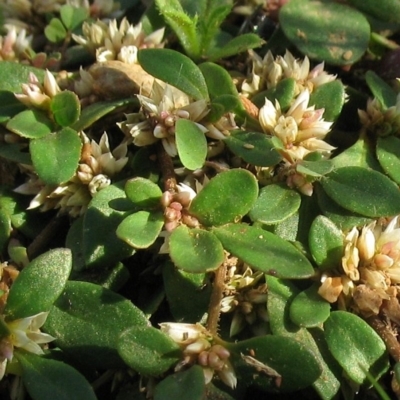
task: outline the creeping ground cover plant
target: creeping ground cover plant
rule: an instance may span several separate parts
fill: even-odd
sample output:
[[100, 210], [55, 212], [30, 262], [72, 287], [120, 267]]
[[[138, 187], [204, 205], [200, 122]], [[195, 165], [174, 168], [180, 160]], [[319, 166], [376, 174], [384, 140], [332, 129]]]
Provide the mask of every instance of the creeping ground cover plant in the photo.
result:
[[345, 400], [400, 399], [400, 6], [398, 0], [198, 0], [53, 0], [0, 0], [0, 398], [7, 400], [125, 400], [132, 399], [177, 400], [244, 400], [252, 398]]

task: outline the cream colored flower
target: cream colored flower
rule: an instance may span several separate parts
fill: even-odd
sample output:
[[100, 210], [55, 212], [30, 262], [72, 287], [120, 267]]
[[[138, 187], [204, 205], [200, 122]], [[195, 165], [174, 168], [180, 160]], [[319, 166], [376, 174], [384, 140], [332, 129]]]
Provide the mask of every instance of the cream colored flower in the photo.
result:
[[15, 320], [10, 322], [3, 322], [11, 333], [0, 341], [0, 380], [4, 375], [7, 361], [11, 361], [13, 357], [14, 348], [20, 348], [35, 354], [43, 354], [42, 348], [40, 345], [48, 343], [56, 339], [48, 334], [40, 332], [40, 329], [46, 321], [49, 312], [42, 312], [33, 316]]
[[259, 92], [275, 87], [282, 79], [289, 78], [295, 79], [296, 83], [296, 95], [306, 89], [311, 92], [317, 87], [325, 83], [330, 82], [336, 79], [336, 75], [331, 75], [324, 71], [324, 63], [318, 64], [315, 68], [310, 71], [310, 63], [307, 56], [302, 60], [297, 60], [288, 50], [283, 57], [278, 55], [275, 59], [269, 50], [263, 59], [253, 51], [249, 51], [252, 68], [251, 76], [242, 85], [242, 94], [246, 96], [251, 96]]
[[264, 274], [258, 271], [254, 273], [247, 265], [243, 266], [243, 272], [234, 265], [228, 271], [229, 280], [225, 285], [225, 295], [221, 301], [221, 312], [226, 313], [233, 313], [230, 329], [230, 337], [234, 336], [242, 331], [246, 325], [250, 325], [253, 329], [256, 325], [264, 324], [268, 321], [267, 310], [267, 287], [264, 281]]
[[123, 18], [119, 25], [119, 27], [116, 19], [112, 20], [107, 24], [100, 20], [94, 23], [89, 23], [85, 22], [82, 27], [83, 36], [73, 34], [73, 39], [78, 43], [84, 46], [91, 52], [96, 55], [96, 61], [101, 62], [109, 60], [119, 60], [125, 63], [130, 64], [137, 63], [137, 51], [142, 48], [164, 47], [162, 41], [164, 33], [164, 28], [158, 30], [149, 35], [144, 34], [141, 23], [135, 26], [131, 25], [126, 18]]
[[21, 29], [18, 33], [14, 25], [8, 32], [5, 36], [0, 36], [0, 61], [19, 61], [25, 58], [25, 52], [31, 48], [32, 36], [27, 36], [27, 33], [25, 29]]
[[342, 260], [342, 267], [345, 274], [338, 277], [323, 276], [321, 280], [322, 284], [319, 290], [320, 295], [330, 302], [336, 301], [343, 291], [345, 297], [353, 299], [353, 306], [365, 317], [378, 314], [382, 301], [390, 299], [392, 288], [400, 283], [400, 228], [398, 217], [394, 217], [386, 226], [379, 222], [375, 221], [365, 226], [360, 230], [355, 227], [346, 234], [344, 241], [344, 254]]
[[378, 99], [368, 99], [366, 110], [358, 110], [359, 117], [364, 129], [378, 136], [398, 135], [400, 127], [400, 94], [399, 94], [395, 105], [386, 109], [382, 105]]
[[282, 148], [277, 149], [281, 154], [289, 163], [293, 163], [297, 160], [301, 160], [308, 154], [315, 151], [325, 154], [329, 154], [334, 148], [323, 140], [330, 129], [332, 122], [326, 122], [322, 117], [324, 109], [315, 110], [315, 106], [308, 106], [310, 95], [309, 91], [305, 89], [300, 94], [286, 113], [282, 113], [278, 100], [273, 104], [270, 100], [266, 99], [265, 104], [260, 110], [259, 115], [259, 120], [264, 132], [280, 139], [282, 143]]
[[220, 344], [213, 344], [214, 338], [202, 325], [198, 324], [172, 323], [160, 323], [161, 330], [172, 338], [175, 342], [179, 344], [183, 351], [184, 359], [175, 369], [179, 370], [186, 365], [199, 364], [203, 369], [206, 384], [210, 383], [215, 373], [227, 385], [233, 389], [237, 383], [237, 378], [232, 365], [229, 360], [230, 356], [230, 351]]
[[112, 177], [121, 171], [128, 161], [127, 152], [127, 143], [122, 143], [111, 152], [106, 132], [103, 134], [99, 142], [89, 139], [82, 131], [81, 135], [83, 143], [82, 156], [76, 174], [68, 181], [60, 184], [56, 187], [43, 184], [30, 167], [26, 167], [31, 178], [27, 182], [14, 189], [16, 192], [24, 194], [36, 194], [30, 204], [29, 209], [40, 207], [43, 212], [52, 209], [60, 209], [60, 212], [68, 212], [71, 216], [76, 217], [83, 214], [86, 210], [87, 206], [94, 195], [100, 190], [110, 185]]
[[43, 86], [39, 81], [37, 77], [32, 73], [29, 74], [29, 84], [22, 84], [22, 94], [15, 94], [16, 98], [28, 107], [33, 107], [45, 110], [48, 110], [50, 107], [51, 100], [56, 94], [62, 92], [58, 85], [52, 73], [47, 70], [46, 69]]

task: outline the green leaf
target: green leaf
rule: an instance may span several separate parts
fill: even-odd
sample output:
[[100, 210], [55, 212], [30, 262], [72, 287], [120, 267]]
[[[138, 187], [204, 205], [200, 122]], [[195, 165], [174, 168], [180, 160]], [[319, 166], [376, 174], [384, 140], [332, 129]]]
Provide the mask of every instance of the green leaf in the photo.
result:
[[50, 42], [57, 43], [62, 41], [66, 38], [67, 34], [67, 32], [63, 24], [60, 19], [56, 18], [52, 18], [49, 24], [45, 27], [44, 32], [46, 37]]
[[223, 95], [232, 95], [236, 97], [238, 96], [238, 92], [234, 84], [231, 76], [226, 69], [214, 63], [210, 62], [205, 62], [201, 64], [200, 63], [199, 67], [205, 79], [211, 100]]
[[244, 161], [256, 166], [269, 167], [278, 164], [282, 158], [278, 152], [276, 151], [272, 142], [265, 134], [257, 132], [252, 132], [234, 131], [224, 141], [230, 150], [235, 154], [241, 157]]
[[125, 364], [120, 357], [117, 350], [118, 339], [121, 333], [132, 326], [148, 326], [148, 322], [143, 313], [124, 297], [100, 286], [90, 283], [74, 281], [67, 283], [65, 289], [52, 308], [45, 324], [46, 332], [57, 338], [56, 343], [64, 352], [81, 362], [93, 368], [107, 369], [112, 368], [123, 368]]
[[41, 180], [45, 183], [51, 185], [56, 185], [67, 181], [75, 175], [81, 155], [82, 142], [77, 132], [67, 127], [57, 132], [51, 133], [46, 136], [39, 139], [32, 140], [30, 143], [30, 150], [34, 167]]
[[325, 335], [329, 348], [335, 358], [343, 368], [348, 376], [356, 383], [361, 384], [365, 381], [368, 372], [378, 379], [389, 367], [389, 362], [385, 344], [379, 336], [366, 322], [356, 315], [343, 311], [334, 311], [326, 321], [324, 325]]
[[286, 3], [280, 10], [279, 21], [286, 36], [302, 53], [313, 59], [321, 60], [334, 65], [343, 65], [352, 64], [359, 59], [367, 51], [370, 35], [370, 26], [366, 18], [356, 10], [338, 3], [323, 1], [296, 0]]
[[312, 266], [305, 256], [292, 245], [286, 241], [271, 233], [262, 229], [242, 224], [230, 224], [213, 229], [213, 231], [220, 241], [225, 249], [245, 262], [256, 269], [277, 277], [291, 279], [301, 279], [310, 277], [314, 274], [314, 270]]
[[295, 213], [299, 209], [301, 202], [301, 197], [299, 193], [283, 185], [275, 184], [271, 184], [261, 189], [257, 200], [250, 212], [249, 215], [251, 219], [268, 225], [276, 224], [281, 222]]
[[224, 252], [221, 244], [214, 234], [202, 229], [189, 229], [186, 225], [182, 225], [173, 230], [169, 240], [170, 252], [170, 257], [177, 267], [185, 271], [193, 273], [202, 273], [216, 269], [221, 265], [224, 260]]
[[192, 121], [184, 119], [177, 119], [175, 127], [175, 136], [177, 149], [179, 157], [183, 165], [190, 170], [200, 169], [204, 164], [207, 154], [207, 141], [204, 132]]
[[394, 216], [400, 213], [400, 192], [397, 186], [386, 176], [378, 172], [358, 167], [342, 167], [322, 178], [321, 183], [323, 188], [329, 196], [337, 203], [344, 208], [357, 213], [370, 217]]
[[24, 152], [20, 150], [25, 150], [26, 145], [15, 143], [16, 144], [0, 143], [0, 157], [4, 158], [7, 160], [12, 161], [16, 163], [31, 165], [32, 163], [31, 158], [29, 152]]
[[291, 303], [300, 290], [294, 284], [287, 280], [284, 281], [268, 275], [266, 277], [268, 288], [268, 311], [270, 326], [274, 335], [293, 337], [306, 348], [314, 353], [315, 359], [322, 370], [322, 374], [312, 385], [319, 394], [323, 400], [331, 400], [340, 389], [341, 383], [340, 383], [342, 372], [341, 368], [328, 350], [323, 331], [318, 328], [307, 329], [296, 326], [290, 319], [290, 309]]
[[199, 58], [201, 55], [200, 43], [201, 37], [199, 37], [199, 33], [196, 28], [197, 22], [197, 18], [195, 15], [193, 18], [186, 14], [178, 0], [156, 0], [156, 4], [159, 11], [163, 16], [166, 22], [171, 26], [188, 55], [193, 58]]
[[55, 120], [57, 124], [63, 127], [71, 126], [79, 119], [80, 113], [81, 108], [78, 96], [74, 93], [70, 91], [66, 90], [59, 93], [53, 97], [50, 104], [50, 108], [53, 114]]
[[43, 69], [36, 68], [19, 63], [11, 61], [2, 61], [0, 64], [0, 75], [2, 78], [0, 82], [0, 91], [7, 91], [15, 93], [22, 93], [21, 85], [28, 83], [29, 79], [29, 74], [32, 73], [37, 77], [40, 83], [43, 83], [45, 72]]
[[296, 94], [297, 86], [295, 78], [285, 78], [279, 82], [276, 86], [264, 92], [261, 92], [255, 95], [252, 100], [255, 104], [261, 108], [265, 103], [266, 98], [274, 104], [276, 100], [278, 101], [282, 110], [284, 111], [288, 110], [293, 101]]
[[366, 82], [373, 95], [380, 103], [384, 109], [388, 109], [388, 108], [396, 105], [397, 97], [395, 90], [379, 77], [376, 73], [371, 70], [368, 70], [365, 75]]
[[316, 177], [320, 177], [327, 174], [333, 170], [334, 166], [333, 162], [330, 160], [324, 160], [314, 161], [300, 160], [296, 166], [296, 170], [297, 172], [306, 176]]
[[52, 132], [54, 128], [53, 122], [48, 118], [44, 112], [37, 110], [24, 110], [9, 120], [6, 126], [11, 132], [15, 133], [20, 136], [31, 139], [37, 139], [45, 136]]
[[386, 174], [390, 176], [397, 184], [400, 184], [400, 139], [394, 136], [390, 136], [386, 137], [378, 137], [376, 148], [376, 152], [377, 156], [379, 162]]
[[136, 249], [143, 249], [147, 248], [153, 244], [161, 231], [164, 224], [164, 215], [160, 212], [139, 211], [126, 217], [118, 226], [116, 233], [119, 238]]
[[132, 208], [132, 203], [126, 197], [124, 189], [124, 182], [119, 182], [103, 189], [92, 199], [84, 216], [82, 242], [82, 251], [86, 266], [89, 267], [109, 265], [128, 257], [134, 253], [133, 248], [119, 239], [116, 234], [116, 230], [118, 226], [127, 214], [127, 211], [118, 211], [112, 206], [122, 206], [118, 209], [123, 209], [128, 210]]
[[[265, 390], [276, 392], [292, 392], [311, 385], [320, 375], [322, 371], [315, 358], [315, 355], [304, 346], [294, 339], [288, 337], [269, 335], [225, 345], [231, 353], [231, 358], [236, 372], [240, 377], [240, 381], [248, 385], [256, 383]], [[269, 377], [267, 371], [261, 367], [262, 363], [276, 371], [281, 377], [280, 384], [278, 384], [273, 375]], [[299, 360], [302, 360], [301, 364], [302, 368], [299, 368]], [[254, 361], [261, 364], [255, 364]]]
[[258, 193], [258, 186], [256, 178], [249, 171], [242, 169], [233, 169], [221, 173], [214, 177], [200, 192], [193, 200], [190, 207], [190, 213], [197, 217], [200, 222], [207, 226], [216, 226], [231, 222], [238, 221], [246, 215], [256, 201]]
[[154, 392], [154, 400], [188, 400], [186, 399], [195, 400], [203, 400], [205, 396], [206, 390], [203, 368], [198, 365], [194, 365], [187, 370], [170, 375], [156, 385]]
[[209, 61], [216, 61], [228, 57], [233, 56], [245, 51], [255, 48], [259, 47], [264, 44], [264, 40], [257, 35], [252, 33], [248, 33], [236, 37], [231, 40], [223, 46], [217, 46], [209, 49], [205, 55]]
[[52, 305], [62, 292], [69, 276], [72, 266], [72, 256], [69, 249], [53, 249], [41, 255], [33, 260], [22, 270], [13, 284], [8, 295], [6, 306], [4, 312], [7, 321], [33, 316], [41, 312], [49, 311]]
[[101, 118], [110, 113], [121, 107], [137, 103], [137, 99], [128, 98], [130, 99], [121, 99], [110, 101], [97, 102], [86, 107], [82, 111], [78, 120], [71, 127], [77, 131], [84, 130], [88, 128]]
[[162, 197], [162, 192], [159, 186], [148, 179], [140, 177], [136, 177], [131, 179], [126, 182], [125, 187], [125, 191], [128, 198], [133, 203], [138, 207], [147, 208], [155, 208], [160, 205], [161, 195]]
[[371, 145], [368, 141], [363, 139], [359, 139], [351, 146], [335, 157], [331, 160], [333, 163], [335, 168], [339, 168], [352, 166], [356, 166], [374, 170], [381, 171], [380, 165], [376, 159], [374, 152]]
[[72, 31], [79, 27], [89, 16], [87, 8], [81, 7], [75, 7], [68, 4], [64, 4], [60, 9], [60, 16], [63, 23], [68, 30]]
[[176, 268], [171, 262], [167, 262], [162, 268], [163, 279], [166, 297], [171, 313], [176, 321], [184, 321], [188, 323], [197, 323], [207, 311], [212, 289], [212, 285], [206, 284], [207, 280], [207, 274], [191, 273]]
[[159, 376], [165, 372], [180, 360], [182, 356], [180, 347], [167, 335], [159, 330], [152, 327], [136, 327], [134, 326], [124, 331], [119, 338], [118, 343], [118, 351], [121, 357], [129, 367], [133, 369], [142, 375], [147, 376]]
[[325, 121], [336, 121], [340, 114], [344, 104], [345, 100], [345, 93], [344, 86], [342, 82], [338, 80], [333, 81], [329, 82], [315, 88], [311, 94], [309, 104], [310, 106], [315, 105], [315, 109], [324, 109], [323, 117]]
[[383, 21], [390, 22], [400, 23], [400, 3], [396, 0], [382, 0], [378, 2], [371, 0], [349, 0], [349, 4], [350, 4], [364, 12], [379, 19]]
[[190, 59], [179, 52], [169, 49], [143, 49], [138, 51], [138, 60], [143, 69], [151, 75], [177, 88], [183, 92], [197, 100], [208, 99], [208, 92], [206, 82], [202, 73], [198, 66]]
[[2, 255], [6, 248], [6, 246], [10, 238], [12, 230], [11, 221], [11, 219], [7, 212], [1, 208], [0, 209], [0, 254]]
[[317, 195], [318, 204], [323, 214], [331, 220], [340, 229], [345, 230], [349, 230], [355, 226], [362, 226], [372, 222], [372, 219], [361, 215], [353, 213], [346, 209], [340, 206], [329, 197], [325, 192], [320, 185], [315, 185], [315, 191]]
[[337, 266], [341, 264], [341, 260], [344, 253], [343, 242], [343, 233], [330, 219], [320, 215], [313, 222], [309, 234], [309, 247], [313, 258], [321, 270], [328, 270], [336, 268]]
[[330, 316], [330, 304], [319, 295], [318, 292], [319, 284], [315, 284], [295, 296], [290, 306], [290, 318], [296, 325], [304, 327], [315, 327], [321, 325]]
[[26, 106], [17, 99], [14, 94], [8, 91], [0, 91], [0, 123], [6, 122], [11, 118], [26, 109]]
[[66, 363], [59, 361], [50, 359], [26, 352], [16, 351], [15, 355], [22, 368], [22, 379], [25, 387], [33, 400], [68, 400], [72, 399], [77, 400], [96, 400], [97, 398], [92, 387], [82, 374]]

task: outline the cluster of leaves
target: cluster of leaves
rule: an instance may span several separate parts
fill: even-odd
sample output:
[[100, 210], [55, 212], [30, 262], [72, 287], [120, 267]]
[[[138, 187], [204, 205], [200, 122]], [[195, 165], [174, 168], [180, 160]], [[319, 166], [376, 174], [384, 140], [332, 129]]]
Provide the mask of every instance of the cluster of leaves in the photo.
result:
[[[162, 199], [162, 169], [153, 162], [154, 148], [132, 149], [126, 178], [96, 193], [84, 214], [72, 222], [58, 249], [44, 251], [24, 267], [11, 287], [0, 326], [0, 338], [8, 337], [7, 322], [49, 311], [43, 330], [57, 339], [43, 357], [16, 349], [6, 372], [20, 376], [30, 396], [36, 400], [59, 398], [96, 399], [93, 389], [113, 380], [119, 391], [106, 398], [145, 398], [138, 389], [143, 378], [152, 385], [154, 399], [246, 398], [253, 391], [280, 393], [300, 393], [311, 386], [321, 399], [333, 399], [341, 392], [346, 399], [355, 398], [355, 385], [365, 391], [373, 384], [383, 398], [388, 398], [380, 385], [387, 385], [388, 370], [394, 370], [398, 382], [399, 366], [390, 362], [384, 341], [363, 319], [352, 313], [338, 309], [319, 296], [317, 278], [323, 273], [339, 269], [344, 250], [343, 232], [376, 219], [400, 214], [400, 139], [394, 135], [374, 138], [359, 134], [360, 125], [347, 123], [358, 119], [356, 109], [366, 107], [366, 87], [385, 110], [396, 105], [396, 91], [371, 70], [366, 74], [365, 89], [344, 86], [340, 80], [324, 84], [313, 92], [310, 103], [325, 110], [325, 118], [336, 123], [329, 140], [340, 148], [329, 161], [313, 153], [296, 164], [296, 171], [314, 183], [314, 195], [307, 197], [279, 182], [261, 187], [254, 174], [255, 168], [278, 166], [283, 159], [279, 152], [281, 143], [263, 133], [257, 120], [248, 114], [223, 60], [265, 43], [256, 33], [239, 34], [222, 29], [233, 6], [230, 1], [157, 1], [141, 18], [149, 30], [161, 24], [154, 7], [162, 13], [162, 24], [167, 24], [180, 42], [182, 52], [170, 49], [143, 49], [138, 52], [139, 63], [147, 73], [175, 87], [195, 100], [206, 100], [212, 109], [207, 118], [212, 123], [231, 111], [242, 129], [233, 130], [224, 142], [229, 156], [240, 159], [244, 168], [233, 168], [215, 175], [191, 202], [188, 212], [200, 222], [199, 227], [178, 226], [169, 236], [169, 255], [157, 255], [164, 222]], [[47, 111], [27, 109], [13, 97], [32, 72], [43, 81], [43, 70], [4, 61], [0, 63], [0, 121], [4, 129], [24, 139], [22, 143], [0, 143], [0, 157], [10, 163], [31, 165], [43, 183], [56, 186], [72, 178], [78, 167], [83, 146], [77, 132], [92, 129], [123, 109], [137, 108], [136, 98], [101, 101], [81, 109], [79, 97], [67, 89], [54, 96]], [[182, 349], [156, 326], [160, 322], [171, 321], [197, 323], [207, 314], [215, 285], [211, 278], [224, 262], [227, 253], [266, 275], [268, 316], [267, 333], [257, 337], [245, 330], [235, 341], [230, 339], [227, 318], [222, 318], [218, 340], [229, 350], [239, 387], [229, 390], [218, 381], [205, 385], [203, 370], [198, 364], [177, 373], [173, 369], [182, 359]], [[387, 40], [376, 33], [383, 26], [398, 31], [398, 2], [387, 0], [379, 8], [374, 1], [347, 1], [352, 7], [331, 1], [292, 0], [281, 9], [278, 25], [263, 50], [292, 49], [333, 66], [353, 65], [368, 52], [378, 57], [387, 50]], [[26, 200], [3, 184], [0, 199], [0, 247], [2, 261], [18, 262], [30, 250], [13, 248], [8, 244], [19, 235], [29, 242], [37, 237], [46, 222], [44, 215], [26, 209]], [[194, 122], [180, 118], [176, 124], [177, 165], [191, 171], [203, 168], [207, 160], [207, 138]], [[71, 32], [78, 30], [87, 16], [84, 11], [65, 4], [44, 31], [49, 41], [67, 43]], [[295, 95], [295, 80], [289, 77], [261, 95], [288, 108]], [[270, 376], [267, 366], [281, 376], [279, 384]], [[258, 364], [248, 364], [242, 355], [253, 355]], [[343, 78], [353, 83], [351, 72], [343, 72]]]

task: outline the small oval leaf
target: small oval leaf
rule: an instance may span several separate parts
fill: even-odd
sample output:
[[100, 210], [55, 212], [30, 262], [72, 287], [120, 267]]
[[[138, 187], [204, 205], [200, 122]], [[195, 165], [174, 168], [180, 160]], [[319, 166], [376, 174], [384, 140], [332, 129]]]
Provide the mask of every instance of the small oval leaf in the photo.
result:
[[141, 49], [138, 53], [138, 60], [143, 69], [151, 75], [177, 88], [183, 92], [197, 100], [204, 99], [208, 99], [208, 92], [206, 83], [204, 77], [199, 68], [193, 61], [184, 55], [174, 50], [168, 49], [160, 48], [158, 49]]
[[31, 139], [36, 139], [41, 138], [47, 135], [53, 131], [54, 125], [52, 121], [48, 118], [44, 112], [37, 110], [24, 110], [16, 115], [8, 121], [6, 127], [12, 132], [20, 136]]
[[137, 327], [133, 326], [123, 332], [119, 338], [118, 343], [118, 351], [121, 357], [129, 367], [145, 376], [159, 376], [170, 368], [179, 361], [182, 355], [179, 345], [172, 340], [169, 336], [159, 330], [152, 327]]
[[377, 142], [376, 149], [376, 154], [379, 162], [386, 174], [388, 174], [396, 183], [400, 185], [400, 139], [394, 136], [390, 136], [386, 137], [379, 137]]
[[245, 262], [256, 269], [280, 278], [295, 279], [301, 279], [310, 277], [314, 274], [314, 270], [312, 266], [305, 256], [292, 245], [286, 241], [271, 233], [262, 229], [242, 224], [230, 224], [216, 228], [213, 231], [220, 241], [225, 249]]
[[356, 315], [343, 311], [334, 311], [325, 322], [324, 327], [326, 340], [329, 348], [335, 358], [343, 368], [349, 377], [358, 384], [362, 384], [365, 381], [367, 373], [371, 373], [376, 380], [390, 367], [385, 344], [379, 336], [366, 322]]
[[365, 75], [366, 82], [373, 95], [380, 103], [384, 109], [388, 109], [388, 108], [396, 105], [397, 98], [397, 94], [395, 90], [379, 77], [376, 73], [371, 70], [368, 70]]
[[119, 238], [131, 246], [137, 249], [142, 249], [147, 248], [155, 242], [164, 224], [164, 218], [162, 212], [155, 212], [151, 213], [147, 211], [140, 211], [126, 217], [118, 226], [116, 233]]
[[111, 368], [123, 368], [125, 365], [118, 353], [117, 348], [118, 339], [121, 333], [132, 326], [148, 326], [148, 322], [144, 314], [128, 300], [112, 291], [91, 283], [75, 281], [69, 281], [65, 289], [52, 308], [44, 325], [45, 331], [56, 338], [56, 343], [64, 352], [92, 368], [106, 369]]
[[49, 311], [55, 301], [62, 292], [70, 274], [72, 266], [72, 256], [69, 249], [53, 249], [39, 256], [33, 260], [22, 270], [13, 284], [8, 296], [4, 313], [8, 321], [32, 316], [42, 312]]
[[303, 53], [313, 59], [322, 60], [330, 64], [337, 65], [351, 64], [360, 59], [368, 47], [370, 36], [370, 26], [363, 14], [347, 6], [338, 3], [319, 0], [312, 1], [306, 0], [298, 0], [286, 3], [280, 10], [279, 21], [284, 32], [291, 42]]
[[50, 134], [45, 137], [30, 141], [30, 150], [33, 164], [35, 169], [42, 181], [50, 185], [56, 185], [68, 181], [76, 172], [81, 155], [82, 142], [77, 132], [69, 128], [63, 128], [62, 130]]
[[232, 152], [240, 157], [245, 161], [256, 166], [269, 167], [278, 164], [282, 158], [278, 152], [275, 149], [270, 138], [268, 138], [265, 134], [257, 132], [249, 132], [237, 131], [228, 136], [224, 141]]
[[176, 144], [179, 157], [183, 165], [190, 170], [200, 169], [204, 164], [207, 154], [207, 141], [204, 132], [192, 121], [184, 119], [180, 119], [176, 120], [175, 133]]
[[281, 222], [292, 215], [299, 209], [301, 202], [301, 197], [299, 193], [282, 185], [272, 184], [261, 189], [257, 200], [250, 212], [249, 215], [252, 220], [268, 225], [276, 224]]
[[344, 86], [342, 82], [338, 80], [333, 81], [329, 82], [315, 88], [311, 94], [309, 104], [310, 106], [315, 105], [315, 109], [324, 109], [323, 117], [325, 121], [336, 121], [343, 107], [345, 100], [345, 91]]
[[328, 218], [324, 216], [318, 216], [313, 222], [309, 234], [309, 247], [313, 258], [321, 270], [327, 270], [336, 268], [337, 266], [341, 264], [341, 260], [344, 253], [343, 244], [343, 239], [344, 239], [342, 231]]
[[82, 374], [66, 363], [59, 361], [50, 359], [26, 352], [23, 353], [19, 351], [14, 354], [22, 366], [22, 380], [30, 396], [35, 400], [68, 400], [72, 399], [77, 400], [96, 400], [97, 398], [92, 387]]
[[78, 96], [74, 93], [70, 91], [66, 90], [59, 93], [53, 97], [50, 104], [50, 108], [53, 114], [55, 120], [57, 124], [63, 127], [71, 126], [79, 119], [81, 107]]
[[313, 285], [301, 292], [295, 297], [290, 305], [290, 318], [296, 325], [309, 328], [321, 325], [330, 316], [330, 304], [318, 294], [318, 289], [319, 285]]
[[242, 169], [235, 169], [223, 172], [214, 177], [200, 192], [193, 200], [190, 207], [190, 213], [197, 217], [200, 222], [207, 226], [216, 226], [240, 220], [250, 210], [257, 198], [258, 192], [258, 184], [256, 178], [249, 171]]
[[213, 270], [219, 267], [224, 260], [224, 252], [221, 244], [214, 234], [202, 229], [189, 229], [186, 225], [181, 225], [173, 231], [169, 239], [170, 253], [171, 258], [177, 267], [185, 271], [195, 273], [202, 273]]
[[[260, 387], [269, 391], [273, 391], [292, 392], [311, 385], [320, 375], [322, 371], [315, 358], [315, 355], [295, 339], [288, 337], [271, 335], [267, 335], [242, 341], [235, 343], [229, 343], [227, 347], [231, 353], [232, 362], [238, 375], [241, 376], [241, 380], [244, 384], [249, 385], [255, 383]], [[268, 367], [280, 375], [279, 385], [275, 379], [276, 375], [269, 373]], [[299, 360], [302, 360], [302, 367], [299, 369]]]
[[360, 167], [342, 167], [320, 179], [322, 186], [326, 193], [337, 203], [344, 208], [357, 213], [370, 217], [394, 216], [400, 213], [400, 192], [398, 187], [386, 176], [378, 172]]
[[136, 177], [127, 181], [125, 185], [125, 191], [127, 196], [130, 201], [136, 205], [140, 207], [147, 208], [153, 208], [159, 205], [161, 200], [162, 192], [158, 185], [148, 179], [140, 177]]
[[154, 392], [154, 400], [188, 400], [186, 399], [195, 400], [203, 400], [205, 397], [206, 388], [205, 384], [203, 368], [199, 365], [195, 365], [186, 370], [169, 376], [156, 385]]

